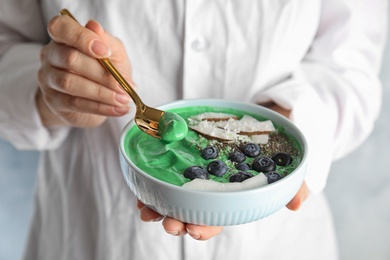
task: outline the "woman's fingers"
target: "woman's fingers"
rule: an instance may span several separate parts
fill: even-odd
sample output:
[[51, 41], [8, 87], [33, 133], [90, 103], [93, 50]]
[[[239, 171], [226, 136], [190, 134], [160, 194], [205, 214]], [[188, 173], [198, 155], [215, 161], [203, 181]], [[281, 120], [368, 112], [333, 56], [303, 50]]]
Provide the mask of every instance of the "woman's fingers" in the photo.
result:
[[129, 95], [126, 92], [122, 93], [117, 92], [105, 87], [104, 85], [96, 83], [76, 74], [66, 71], [53, 68], [48, 74], [42, 77], [48, 78], [46, 80], [47, 85], [52, 89], [69, 95], [80, 97], [91, 100], [108, 105], [115, 106], [120, 106], [127, 105], [131, 99]]
[[307, 186], [305, 181], [304, 181], [297, 193], [294, 197], [286, 206], [289, 209], [295, 211], [299, 209], [304, 201], [308, 198], [309, 194], [309, 190]]
[[219, 226], [202, 226], [190, 224], [187, 224], [186, 229], [188, 234], [193, 238], [197, 240], [207, 240], [221, 233], [223, 229], [223, 227]]
[[146, 222], [163, 220], [162, 224], [165, 231], [169, 234], [176, 236], [182, 236], [188, 233], [191, 237], [197, 240], [207, 240], [219, 234], [223, 229], [223, 227], [213, 226], [202, 226], [191, 224], [187, 224], [175, 219], [168, 217], [164, 217], [147, 207], [141, 202], [137, 200], [137, 207], [140, 211], [140, 219]]
[[[50, 43], [43, 47], [41, 53], [41, 66], [38, 72], [38, 84], [40, 88], [37, 94], [37, 101], [42, 121], [47, 125], [57, 125], [66, 124], [79, 127], [93, 127], [101, 124], [109, 116], [122, 116], [129, 111], [128, 103], [131, 99], [110, 74], [96, 59], [108, 57], [115, 62], [115, 66], [125, 75], [130, 75], [131, 69], [125, 48], [121, 42], [107, 33], [97, 22], [91, 21], [87, 23], [87, 27], [82, 26], [67, 15], [53, 17], [48, 24], [48, 31], [52, 39]], [[111, 46], [117, 53], [113, 56]]]
[[182, 236], [186, 234], [187, 232], [186, 228], [186, 224], [175, 219], [168, 217], [167, 217], [163, 220], [162, 224], [164, 228], [165, 232], [166, 232], [171, 235], [178, 236]]
[[197, 240], [207, 240], [219, 234], [220, 234], [223, 229], [223, 227], [215, 226], [203, 226], [191, 224], [188, 224], [184, 223], [172, 218], [166, 217], [163, 221], [163, 226], [166, 232], [172, 235], [180, 236], [183, 235], [187, 234], [191, 236], [193, 238]]
[[98, 60], [87, 55], [72, 47], [56, 43], [52, 41], [46, 47], [42, 48], [41, 55], [41, 61], [43, 61], [49, 65], [56, 68], [74, 73], [111, 88], [115, 90], [122, 90], [116, 87], [116, 82], [102, 65], [98, 61]]
[[[309, 194], [309, 190], [307, 186], [305, 181], [304, 181], [297, 193], [294, 197], [286, 206], [288, 209], [295, 211], [299, 209], [304, 201], [308, 198]], [[261, 104], [264, 106], [288, 118], [290, 118], [291, 114], [291, 110], [287, 109], [284, 108], [280, 106], [273, 102], [272, 102], [265, 104]]]
[[62, 115], [65, 113], [74, 112], [99, 115], [106, 116], [120, 116], [125, 114], [129, 111], [129, 107], [125, 105], [119, 106], [115, 106], [109, 105], [77, 96], [70, 95], [59, 92], [54, 92], [51, 94], [45, 96], [45, 100], [51, 109]]
[[127, 93], [120, 93], [112, 90], [104, 86], [79, 75], [65, 70], [61, 70], [50, 66], [45, 66], [38, 70], [38, 82], [41, 87], [45, 100], [50, 108], [55, 111], [62, 112], [79, 112], [110, 116], [115, 116], [122, 115], [129, 110], [128, 105], [130, 98]]
[[140, 216], [141, 220], [147, 222], [154, 221], [158, 221], [162, 219], [164, 219], [162, 224], [164, 228], [167, 233], [176, 236], [181, 236], [186, 234], [186, 224], [175, 219], [168, 217], [163, 218], [163, 216], [162, 216], [146, 206], [141, 202], [137, 199], [137, 207], [140, 211]]
[[138, 202], [137, 206], [140, 211], [140, 217], [142, 221], [148, 222], [159, 221], [163, 219], [164, 217], [151, 209], [147, 207], [140, 202]]
[[80, 25], [79, 23], [68, 16], [64, 15], [60, 16], [57, 16], [50, 20], [48, 27], [48, 31], [51, 37], [55, 42], [74, 47], [82, 52], [87, 55], [96, 58], [108, 58], [111, 54], [111, 50], [102, 40], [97, 34], [90, 30]]

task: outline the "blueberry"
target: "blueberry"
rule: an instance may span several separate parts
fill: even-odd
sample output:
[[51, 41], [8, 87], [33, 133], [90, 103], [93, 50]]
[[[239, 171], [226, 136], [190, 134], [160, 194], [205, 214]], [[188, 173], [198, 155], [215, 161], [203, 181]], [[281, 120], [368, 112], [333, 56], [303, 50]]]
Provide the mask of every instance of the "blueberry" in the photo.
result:
[[292, 158], [289, 154], [281, 152], [280, 152], [278, 153], [277, 153], [272, 156], [272, 160], [275, 161], [276, 164], [280, 166], [286, 166], [290, 164], [292, 160]]
[[271, 171], [271, 172], [264, 173], [267, 178], [268, 184], [270, 184], [279, 180], [283, 178], [279, 173]]
[[211, 174], [216, 175], [214, 176], [220, 177], [222, 176], [228, 171], [228, 167], [225, 163], [220, 160], [216, 160], [211, 162], [210, 162], [207, 167], [207, 171]]
[[263, 156], [257, 158], [253, 161], [252, 168], [253, 169], [259, 172], [263, 172], [264, 173], [268, 172], [273, 171], [276, 169], [276, 164], [271, 158]]
[[198, 166], [189, 166], [184, 172], [184, 177], [188, 178], [192, 180], [196, 178], [203, 179], [209, 179], [209, 175], [206, 169], [202, 167]]
[[230, 182], [243, 182], [243, 181], [252, 177], [254, 176], [252, 174], [248, 172], [241, 171], [237, 173], [231, 175], [229, 179]]
[[255, 157], [259, 155], [260, 155], [261, 149], [257, 144], [253, 143], [247, 143], [242, 147], [242, 151], [246, 156], [254, 158]]
[[201, 156], [205, 159], [207, 160], [216, 158], [217, 156], [218, 158], [218, 151], [215, 147], [209, 146], [205, 147], [201, 152]]
[[235, 165], [236, 169], [237, 169], [241, 171], [245, 171], [250, 170], [250, 167], [248, 163], [242, 162], [237, 164], [236, 163], [236, 167]]
[[234, 151], [230, 153], [228, 157], [230, 161], [238, 163], [242, 162], [246, 160], [246, 157], [242, 152], [238, 151]]

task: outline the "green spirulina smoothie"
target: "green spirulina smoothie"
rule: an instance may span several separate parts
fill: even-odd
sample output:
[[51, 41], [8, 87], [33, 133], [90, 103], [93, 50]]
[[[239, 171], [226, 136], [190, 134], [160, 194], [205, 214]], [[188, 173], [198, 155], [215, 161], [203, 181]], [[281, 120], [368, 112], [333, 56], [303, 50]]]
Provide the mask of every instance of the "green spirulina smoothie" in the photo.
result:
[[[179, 186], [191, 180], [183, 176], [184, 171], [187, 167], [194, 166], [201, 166], [205, 167], [213, 160], [206, 160], [201, 157], [201, 150], [211, 144], [219, 149], [219, 159], [225, 162], [229, 167], [228, 172], [220, 177], [215, 176], [210, 174], [210, 179], [216, 181], [223, 183], [229, 182], [230, 175], [237, 172], [232, 162], [228, 161], [228, 154], [234, 149], [234, 145], [207, 139], [189, 129], [185, 137], [179, 141], [167, 142], [154, 138], [144, 133], [135, 125], [127, 134], [124, 141], [125, 152], [132, 162], [143, 171], [160, 180]], [[276, 152], [288, 152], [292, 158], [292, 163], [287, 166], [277, 166], [276, 172], [284, 176], [292, 172], [300, 163], [302, 156], [302, 150], [297, 140], [293, 137], [287, 134], [283, 128], [274, 123], [275, 133], [270, 134], [270, 139], [268, 143], [261, 146], [261, 155], [270, 156]], [[177, 114], [186, 120], [190, 117], [207, 112], [219, 112], [236, 115], [239, 119], [244, 115], [249, 115], [262, 122], [268, 119], [248, 112], [227, 108], [203, 106], [197, 106], [195, 107], [187, 107], [168, 110]], [[251, 164], [254, 158], [247, 158], [245, 162]], [[249, 170], [254, 175], [260, 174], [257, 171]]]

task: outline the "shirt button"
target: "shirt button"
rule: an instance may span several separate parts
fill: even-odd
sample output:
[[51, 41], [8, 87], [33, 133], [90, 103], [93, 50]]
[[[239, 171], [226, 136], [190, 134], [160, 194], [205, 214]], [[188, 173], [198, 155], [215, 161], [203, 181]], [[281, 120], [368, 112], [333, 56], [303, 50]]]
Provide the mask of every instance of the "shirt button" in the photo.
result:
[[191, 46], [192, 50], [196, 52], [200, 52], [206, 49], [207, 48], [207, 44], [205, 40], [202, 38], [198, 38], [194, 40], [193, 40], [191, 44]]

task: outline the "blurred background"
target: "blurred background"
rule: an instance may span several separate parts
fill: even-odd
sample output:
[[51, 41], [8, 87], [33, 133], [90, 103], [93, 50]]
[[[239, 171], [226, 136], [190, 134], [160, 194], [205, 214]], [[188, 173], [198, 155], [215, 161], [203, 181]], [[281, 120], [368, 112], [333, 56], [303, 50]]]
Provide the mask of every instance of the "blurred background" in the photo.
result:
[[362, 260], [366, 259], [375, 260], [390, 260], [390, 165], [390, 150], [388, 146], [390, 142], [390, 27], [389, 29], [387, 46], [385, 51], [381, 75], [383, 86], [383, 100], [381, 114], [376, 123], [376, 127], [371, 135], [359, 149], [341, 160], [334, 163], [328, 181], [326, 192], [333, 214], [338, 237], [341, 256], [340, 260]]
[[[385, 52], [381, 78], [384, 86], [382, 111], [372, 134], [360, 148], [348, 156], [334, 163], [328, 182], [326, 193], [333, 211], [340, 251], [340, 260], [390, 260], [390, 165], [390, 150], [387, 146], [390, 142], [390, 45], [389, 41]], [[0, 260], [20, 260], [23, 251], [32, 210], [32, 205], [38, 156], [37, 152], [23, 151], [17, 151], [7, 142], [0, 139]]]

